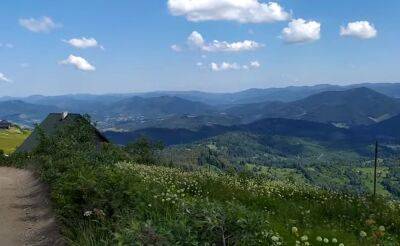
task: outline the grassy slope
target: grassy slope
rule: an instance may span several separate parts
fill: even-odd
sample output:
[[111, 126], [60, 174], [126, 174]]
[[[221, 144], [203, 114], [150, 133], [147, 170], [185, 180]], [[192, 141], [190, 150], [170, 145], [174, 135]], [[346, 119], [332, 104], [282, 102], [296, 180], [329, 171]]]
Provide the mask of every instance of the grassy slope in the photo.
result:
[[[377, 242], [386, 245], [396, 245], [400, 226], [400, 205], [393, 203], [386, 204], [384, 200], [373, 203], [364, 198], [322, 190], [311, 186], [286, 182], [258, 180], [252, 178], [211, 173], [203, 171], [191, 172], [184, 172], [177, 169], [120, 163], [114, 168], [80, 171], [67, 178], [62, 178], [60, 186], [56, 185], [54, 190], [57, 200], [58, 206], [70, 208], [69, 199], [74, 198], [69, 195], [79, 185], [86, 210], [92, 213], [86, 218], [80, 214], [79, 222], [75, 221], [68, 234], [72, 236], [75, 245], [96, 245], [102, 237], [105, 244], [127, 245], [133, 242], [140, 242], [147, 245], [182, 245], [212, 243], [222, 246], [222, 241], [226, 240], [227, 245], [282, 245], [293, 245], [303, 237], [302, 245], [308, 242], [312, 245], [327, 245], [318, 241], [318, 237], [327, 238], [331, 243], [334, 238], [346, 245], [372, 245]], [[116, 212], [111, 220], [105, 219], [103, 213], [108, 214], [107, 206], [118, 206], [122, 206], [122, 212]], [[96, 227], [99, 219], [102, 226], [106, 226], [110, 221], [114, 221], [112, 227], [117, 230], [113, 238], [104, 227]], [[367, 232], [367, 237], [363, 238], [359, 236], [362, 231]], [[379, 231], [379, 226], [385, 226], [385, 233]], [[66, 215], [69, 216], [75, 212], [65, 210]], [[298, 232], [292, 231], [295, 226]], [[379, 235], [376, 239], [373, 234]]]
[[0, 130], [0, 150], [4, 150], [5, 153], [8, 154], [12, 153], [20, 144], [22, 144], [25, 139], [30, 135], [30, 131], [22, 131], [16, 128], [13, 128], [9, 130]]

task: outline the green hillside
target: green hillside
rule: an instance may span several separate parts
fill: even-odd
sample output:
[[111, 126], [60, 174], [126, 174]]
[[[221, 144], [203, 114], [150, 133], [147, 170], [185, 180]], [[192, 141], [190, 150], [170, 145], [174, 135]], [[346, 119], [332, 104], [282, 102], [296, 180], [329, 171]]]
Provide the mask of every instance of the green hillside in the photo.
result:
[[243, 118], [245, 122], [249, 122], [264, 118], [282, 118], [299, 119], [311, 121], [330, 123], [339, 123], [346, 126], [363, 125], [370, 125], [390, 118], [400, 113], [400, 102], [397, 98], [392, 98], [367, 88], [357, 88], [344, 91], [332, 91], [322, 92], [297, 101], [287, 103], [279, 102], [267, 102], [255, 104], [242, 105], [231, 108], [227, 110], [228, 113]]
[[30, 131], [24, 131], [17, 128], [13, 128], [9, 130], [1, 130], [0, 128], [0, 150], [4, 150], [4, 153], [9, 154], [13, 152], [18, 146], [22, 144], [25, 139], [30, 135]]
[[[69, 245], [302, 245], [396, 245], [400, 240], [400, 202], [379, 195], [375, 200], [368, 195], [342, 190], [334, 190], [327, 187], [311, 184], [309, 180], [332, 183], [349, 182], [351, 178], [343, 176], [347, 171], [341, 167], [327, 166], [323, 176], [318, 174], [318, 166], [308, 166], [296, 170], [292, 167], [271, 168], [246, 165], [245, 170], [234, 172], [225, 167], [214, 166], [210, 169], [206, 162], [214, 160], [205, 158], [206, 164], [195, 170], [177, 168], [173, 162], [167, 163], [159, 159], [156, 154], [160, 146], [141, 140], [124, 148], [105, 144], [100, 150], [93, 140], [89, 126], [71, 125], [54, 136], [44, 138], [35, 153], [29, 156], [15, 155], [0, 158], [0, 163], [12, 164], [20, 167], [26, 164], [34, 165], [44, 181], [50, 186], [53, 207], [61, 226], [62, 232]], [[370, 169], [354, 169], [370, 178]], [[302, 169], [310, 169], [309, 175], [305, 175]], [[215, 145], [209, 145], [209, 149], [217, 149]], [[255, 169], [259, 171], [247, 172]]]

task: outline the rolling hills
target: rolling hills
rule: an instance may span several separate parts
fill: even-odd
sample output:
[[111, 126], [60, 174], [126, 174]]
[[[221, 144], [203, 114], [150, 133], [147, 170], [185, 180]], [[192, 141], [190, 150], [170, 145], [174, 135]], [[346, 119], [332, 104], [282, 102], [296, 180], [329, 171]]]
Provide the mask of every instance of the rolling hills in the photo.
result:
[[[394, 98], [365, 87], [352, 88], [326, 85], [308, 87], [292, 87], [277, 89], [253, 89], [237, 93], [229, 94], [190, 92], [157, 92], [134, 95], [129, 94], [101, 95], [70, 95], [49, 97], [39, 96], [33, 96], [18, 100], [10, 100], [0, 101], [0, 118], [24, 125], [33, 126], [33, 124], [41, 121], [48, 113], [65, 111], [90, 114], [100, 129], [116, 131], [132, 131], [149, 128], [160, 128], [198, 130], [205, 126], [217, 125], [230, 126], [250, 123], [267, 118], [284, 118], [334, 124], [335, 126], [345, 128], [362, 125], [373, 125], [390, 118], [400, 113], [400, 99]], [[388, 93], [392, 87], [394, 95], [398, 84], [389, 84], [379, 85], [371, 84], [370, 87], [375, 87]], [[271, 101], [276, 95], [281, 95], [281, 101]], [[292, 101], [284, 97], [289, 94], [291, 99], [298, 98], [302, 99]], [[238, 103], [250, 101], [257, 103], [243, 104]], [[217, 98], [221, 98], [220, 104], [216, 103]]]
[[0, 102], [0, 119], [6, 119], [12, 121], [21, 125], [26, 125], [31, 126], [35, 123], [41, 122], [50, 112], [56, 112], [60, 109], [54, 106], [33, 104], [29, 103], [19, 100], [13, 100], [11, 101], [6, 101]]
[[363, 87], [344, 91], [331, 91], [319, 93], [297, 101], [287, 103], [279, 102], [267, 102], [256, 104], [251, 104], [236, 106], [227, 110], [227, 113], [241, 118], [246, 122], [251, 122], [258, 119], [267, 118], [280, 118], [299, 119], [318, 122], [330, 123], [334, 123], [338, 125], [348, 126], [361, 125], [370, 125], [390, 118], [400, 113], [400, 100], [393, 98], [387, 96], [367, 88]]

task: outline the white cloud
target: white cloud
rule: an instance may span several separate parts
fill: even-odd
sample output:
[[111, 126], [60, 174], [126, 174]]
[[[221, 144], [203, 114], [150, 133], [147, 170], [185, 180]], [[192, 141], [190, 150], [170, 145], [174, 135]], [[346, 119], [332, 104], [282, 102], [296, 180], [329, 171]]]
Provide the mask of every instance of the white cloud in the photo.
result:
[[261, 66], [261, 64], [257, 61], [252, 61], [250, 64], [251, 67], [254, 68], [260, 68]]
[[190, 21], [196, 22], [203, 21], [222, 20], [235, 21], [241, 23], [268, 23], [287, 20], [291, 16], [276, 2], [263, 3], [258, 0], [182, 0], [168, 0], [168, 7], [172, 15], [177, 16], [185, 16]]
[[293, 19], [288, 25], [288, 27], [287, 27], [282, 30], [282, 34], [281, 38], [287, 43], [303, 43], [312, 42], [320, 39], [321, 24], [319, 22], [313, 21], [306, 21], [303, 19]]
[[189, 46], [194, 47], [201, 48], [205, 46], [205, 42], [203, 36], [199, 33], [197, 31], [193, 31], [187, 39]]
[[100, 45], [96, 39], [92, 38], [87, 38], [83, 37], [81, 38], [73, 38], [69, 40], [63, 40], [63, 42], [67, 43], [72, 46], [79, 49], [94, 48], [98, 47], [102, 49], [104, 49], [103, 46]]
[[175, 44], [171, 46], [171, 49], [176, 52], [182, 52], [182, 48], [178, 45]]
[[340, 31], [340, 35], [343, 36], [350, 36], [359, 38], [364, 39], [369, 39], [373, 38], [377, 36], [377, 31], [373, 24], [371, 24], [367, 21], [356, 21], [358, 22], [354, 22], [348, 23], [346, 27], [341, 26]]
[[97, 69], [86, 60], [84, 58], [72, 55], [70, 55], [67, 59], [60, 62], [60, 64], [65, 65], [72, 65], [79, 70], [86, 71], [94, 71]]
[[245, 41], [229, 43], [225, 41], [221, 41], [215, 40], [214, 41], [210, 43], [206, 43], [202, 35], [196, 31], [195, 31], [191, 33], [192, 34], [188, 37], [187, 41], [190, 47], [194, 48], [198, 48], [206, 52], [232, 52], [251, 51], [256, 50], [264, 46], [265, 45], [249, 40], [245, 40]]
[[219, 64], [214, 62], [210, 64], [211, 70], [215, 72], [225, 71], [232, 70], [244, 70], [257, 69], [261, 67], [261, 64], [257, 61], [252, 61], [254, 62], [249, 62], [251, 63], [247, 65], [240, 65], [237, 63], [235, 63], [223, 62]]
[[13, 81], [8, 78], [2, 73], [0, 73], [0, 82], [6, 82], [10, 83]]
[[24, 27], [30, 31], [38, 33], [47, 33], [53, 30], [62, 26], [61, 24], [56, 23], [49, 17], [44, 16], [38, 19], [33, 18], [25, 19], [21, 19], [19, 20], [19, 24]]
[[241, 65], [240, 67], [237, 63], [232, 63], [224, 62], [220, 64], [214, 63], [215, 62], [211, 63], [211, 67], [212, 71], [220, 71], [233, 70], [237, 70], [241, 69]]
[[202, 67], [203, 65], [203, 63], [202, 62], [198, 62], [195, 64], [199, 67]]

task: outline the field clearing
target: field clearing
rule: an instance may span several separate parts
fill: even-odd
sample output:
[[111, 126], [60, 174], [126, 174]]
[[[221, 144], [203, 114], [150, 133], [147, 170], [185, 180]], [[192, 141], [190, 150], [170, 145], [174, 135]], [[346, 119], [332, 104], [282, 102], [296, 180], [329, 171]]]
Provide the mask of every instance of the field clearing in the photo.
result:
[[[365, 188], [366, 187], [372, 194], [373, 190], [374, 172], [374, 168], [370, 167], [365, 167], [363, 168], [357, 168], [354, 170], [358, 171], [362, 178], [362, 182]], [[389, 169], [386, 167], [380, 167], [378, 168], [377, 181], [377, 192], [378, 194], [383, 196], [390, 197], [390, 194], [381, 183], [383, 179], [387, 177]]]
[[17, 128], [12, 128], [9, 130], [0, 130], [0, 150], [3, 150], [5, 154], [10, 154], [15, 151], [17, 147], [21, 145], [24, 141], [30, 134], [31, 132], [29, 131], [21, 130]]

